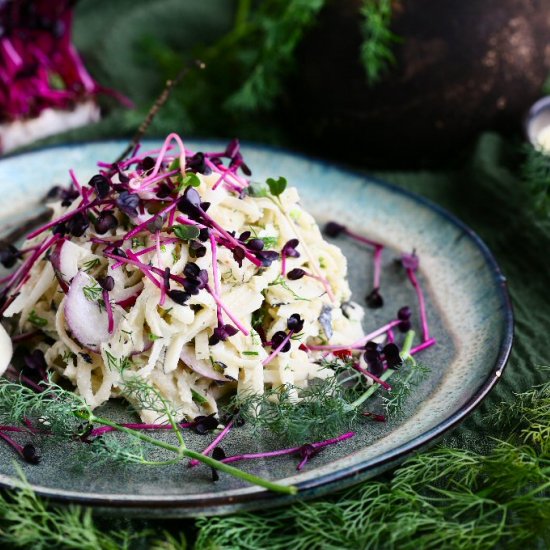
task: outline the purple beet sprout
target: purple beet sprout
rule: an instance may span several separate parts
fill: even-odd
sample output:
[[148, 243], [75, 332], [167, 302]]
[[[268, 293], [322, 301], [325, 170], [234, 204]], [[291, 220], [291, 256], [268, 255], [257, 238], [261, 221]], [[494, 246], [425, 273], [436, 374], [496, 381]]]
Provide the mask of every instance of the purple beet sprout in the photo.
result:
[[401, 322], [399, 319], [395, 319], [385, 325], [366, 335], [360, 339], [348, 345], [307, 345], [307, 349], [314, 351], [334, 351], [359, 349], [363, 349], [367, 342], [385, 333], [389, 330], [396, 326]]
[[161, 290], [162, 284], [157, 278], [152, 275], [152, 267], [148, 265], [144, 264], [138, 260], [136, 256], [129, 249], [128, 254], [128, 258], [124, 258], [118, 255], [111, 253], [104, 252], [104, 256], [111, 259], [116, 260], [120, 262], [132, 265], [139, 268], [147, 278], [148, 278]]
[[[228, 434], [233, 427], [234, 423], [233, 417], [226, 425], [223, 429], [209, 445], [203, 450], [201, 454], [207, 455], [215, 449]], [[200, 461], [196, 459], [189, 460], [189, 467], [194, 467], [200, 464]]]
[[114, 329], [114, 316], [108, 290], [104, 288], [102, 291], [102, 296], [108, 318], [108, 333], [113, 335]]
[[262, 365], [265, 366], [271, 362], [279, 353], [285, 353], [289, 351], [291, 346], [290, 341], [293, 335], [299, 333], [303, 328], [304, 322], [298, 314], [292, 314], [287, 320], [287, 325], [288, 333], [281, 331], [276, 332], [272, 337], [271, 344], [274, 349], [270, 355], [262, 361]]
[[325, 234], [334, 238], [342, 234], [344, 234], [359, 242], [366, 244], [374, 248], [374, 264], [373, 287], [371, 291], [366, 297], [366, 302], [369, 308], [375, 309], [383, 307], [384, 302], [380, 290], [380, 286], [382, 254], [384, 245], [361, 235], [350, 230], [345, 226], [336, 222], [332, 221], [326, 224], [324, 230]]
[[415, 347], [410, 350], [410, 355], [413, 355], [422, 351], [436, 344], [436, 339], [434, 338], [430, 338], [422, 343]]
[[419, 262], [418, 256], [416, 254], [414, 250], [411, 254], [402, 254], [401, 258], [401, 262], [406, 271], [408, 278], [415, 290], [419, 305], [422, 329], [424, 343], [430, 339], [430, 337], [424, 295], [416, 276], [416, 271], [418, 270]]
[[391, 391], [391, 386], [386, 382], [382, 380], [377, 376], [373, 373], [368, 370], [361, 367], [358, 363], [354, 363], [352, 366], [353, 369], [361, 373], [365, 376], [371, 379], [378, 384], [388, 391]]
[[386, 422], [386, 416], [379, 414], [367, 411], [360, 413], [364, 416], [370, 418], [375, 421], [380, 422]]
[[293, 455], [297, 455], [302, 459], [297, 467], [298, 471], [302, 469], [310, 458], [326, 447], [354, 437], [355, 432], [348, 432], [335, 438], [328, 439], [324, 441], [307, 444], [301, 446], [260, 453], [248, 453], [231, 456], [223, 459], [223, 463], [231, 463], [243, 460], [249, 460], [267, 458], [276, 456]]
[[[95, 82], [87, 71], [72, 42], [72, 26], [74, 2], [67, 0], [60, 0], [53, 2], [46, 0], [8, 0], [0, 4], [0, 26], [2, 33], [0, 40], [0, 64], [2, 68], [0, 80], [0, 122], [33, 118], [48, 108], [64, 110], [71, 110], [76, 103], [86, 100], [100, 93], [111, 94], [126, 105], [132, 105], [127, 99], [113, 91], [105, 89]], [[52, 84], [55, 78], [56, 86]]]
[[299, 239], [291, 239], [286, 242], [281, 251], [281, 272], [283, 276], [286, 274], [286, 258], [289, 257], [296, 258], [300, 256], [300, 253], [295, 249], [299, 244]]
[[40, 457], [37, 453], [36, 448], [30, 443], [25, 444], [24, 446], [19, 444], [13, 439], [5, 433], [0, 430], [0, 438], [10, 445], [20, 456], [24, 460], [28, 463], [36, 465], [40, 462]]

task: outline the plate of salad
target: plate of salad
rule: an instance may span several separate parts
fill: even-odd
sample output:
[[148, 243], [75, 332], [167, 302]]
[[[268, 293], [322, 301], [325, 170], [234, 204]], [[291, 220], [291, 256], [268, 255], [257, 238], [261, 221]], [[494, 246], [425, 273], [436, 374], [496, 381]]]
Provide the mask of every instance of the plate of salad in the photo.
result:
[[513, 320], [506, 282], [490, 252], [476, 234], [444, 210], [404, 190], [325, 162], [258, 145], [190, 140], [173, 133], [162, 140], [145, 140], [121, 157], [125, 143], [112, 141], [56, 146], [0, 160], [0, 264], [0, 485], [15, 488], [23, 477], [37, 493], [61, 501], [167, 516], [188, 516], [264, 508], [324, 494], [374, 476], [433, 442], [469, 414], [501, 377], [512, 344]]

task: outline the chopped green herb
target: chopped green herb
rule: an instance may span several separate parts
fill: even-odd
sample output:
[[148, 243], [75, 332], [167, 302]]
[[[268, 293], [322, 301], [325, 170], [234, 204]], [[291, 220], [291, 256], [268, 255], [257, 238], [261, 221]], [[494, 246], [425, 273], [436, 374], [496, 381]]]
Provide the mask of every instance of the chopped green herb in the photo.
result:
[[265, 250], [273, 248], [278, 245], [279, 237], [277, 236], [266, 236], [264, 237], [260, 237], [264, 244], [264, 248]]
[[162, 337], [152, 333], [148, 333], [150, 334], [148, 336], [150, 341], [155, 341], [161, 338], [163, 338]]
[[275, 286], [279, 285], [281, 286], [292, 294], [295, 300], [304, 301], [311, 301], [310, 299], [299, 296], [298, 294], [291, 289], [283, 278], [283, 277], [279, 276], [278, 278], [271, 282], [268, 286]]
[[118, 358], [109, 352], [110, 351], [105, 350], [105, 354], [107, 358], [108, 368], [111, 370], [115, 370], [121, 373], [130, 368], [133, 364], [130, 358], [126, 357]]
[[32, 310], [29, 315], [28, 317], [28, 321], [32, 324], [37, 327], [43, 327], [47, 326], [48, 322], [45, 318], [40, 317], [36, 314], [35, 310]]
[[101, 298], [102, 294], [102, 290], [101, 286], [97, 283], [93, 284], [94, 285], [87, 286], [83, 288], [83, 293], [87, 300], [95, 302]]
[[95, 258], [84, 263], [82, 267], [85, 272], [88, 272], [100, 265], [100, 262], [99, 258]]
[[175, 235], [180, 239], [185, 241], [195, 239], [199, 236], [200, 232], [199, 228], [195, 226], [191, 225], [177, 225], [172, 228]]
[[258, 356], [259, 354], [259, 352], [253, 351], [242, 351], [243, 355], [250, 356]]
[[276, 180], [272, 178], [268, 178], [266, 182], [272, 195], [277, 196], [281, 195], [287, 187], [287, 181], [285, 177], [280, 177]]
[[199, 393], [192, 389], [191, 390], [192, 398], [196, 403], [200, 405], [204, 405], [208, 404], [208, 400], [203, 396]]
[[178, 192], [185, 188], [189, 186], [194, 187], [200, 187], [201, 181], [198, 176], [194, 173], [187, 173], [185, 177], [180, 177], [180, 182], [178, 188]]

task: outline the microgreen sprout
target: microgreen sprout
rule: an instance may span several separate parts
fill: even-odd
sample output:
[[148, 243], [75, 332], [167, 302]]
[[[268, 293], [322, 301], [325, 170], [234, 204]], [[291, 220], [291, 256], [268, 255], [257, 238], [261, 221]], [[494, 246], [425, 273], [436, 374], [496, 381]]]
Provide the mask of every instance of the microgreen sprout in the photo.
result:
[[401, 262], [406, 271], [408, 278], [416, 292], [419, 305], [422, 329], [423, 339], [424, 342], [428, 341], [430, 337], [424, 294], [416, 276], [416, 272], [418, 269], [419, 263], [419, 259], [414, 250], [411, 254], [402, 254], [401, 258]]

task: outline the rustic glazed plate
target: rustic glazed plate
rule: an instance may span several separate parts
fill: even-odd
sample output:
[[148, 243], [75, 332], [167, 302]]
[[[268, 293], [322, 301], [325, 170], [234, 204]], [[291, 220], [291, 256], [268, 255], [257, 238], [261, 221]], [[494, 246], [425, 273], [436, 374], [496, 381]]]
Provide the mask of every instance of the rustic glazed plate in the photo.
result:
[[[322, 223], [332, 218], [387, 245], [383, 255], [382, 290], [386, 305], [381, 310], [369, 310], [364, 329], [375, 328], [394, 317], [399, 306], [410, 305], [416, 312], [416, 297], [402, 270], [393, 262], [400, 253], [415, 249], [420, 258], [419, 278], [426, 294], [431, 332], [439, 344], [423, 353], [422, 359], [432, 372], [407, 404], [403, 420], [385, 423], [367, 422], [355, 437], [321, 452], [298, 474], [295, 459], [289, 456], [239, 464], [243, 469], [282, 483], [295, 484], [300, 489], [297, 496], [280, 496], [224, 475], [213, 484], [210, 470], [203, 466], [190, 470], [184, 464], [162, 468], [99, 466], [83, 461], [74, 443], [62, 447], [46, 443], [40, 449], [43, 459], [39, 466], [18, 463], [9, 447], [0, 444], [0, 484], [8, 488], [16, 485], [18, 464], [37, 493], [60, 501], [84, 503], [104, 509], [115, 508], [130, 513], [167, 517], [233, 513], [239, 510], [264, 509], [298, 500], [323, 495], [377, 475], [433, 441], [462, 420], [480, 403], [501, 376], [512, 344], [513, 318], [505, 280], [492, 256], [479, 237], [450, 214], [423, 199], [391, 185], [319, 161], [260, 146], [246, 145], [242, 151], [257, 180], [284, 175], [300, 192], [303, 204]], [[95, 171], [96, 160], [113, 161], [123, 149], [125, 142], [111, 141], [49, 148], [0, 160], [0, 226], [2, 232], [32, 215], [50, 186], [68, 182], [67, 168], [74, 168], [79, 179], [86, 182]], [[365, 247], [341, 237], [337, 242], [348, 258], [351, 284], [355, 299], [361, 303], [372, 284], [372, 252]], [[272, 437], [252, 435], [246, 426], [233, 431], [224, 443], [225, 453], [254, 452], [279, 448]], [[223, 150], [224, 143], [192, 141], [187, 146], [194, 150]], [[212, 436], [186, 435], [190, 447], [200, 450], [208, 444]], [[105, 412], [121, 419], [125, 413], [122, 405], [110, 404]], [[144, 143], [144, 150], [161, 145], [152, 141]]]

